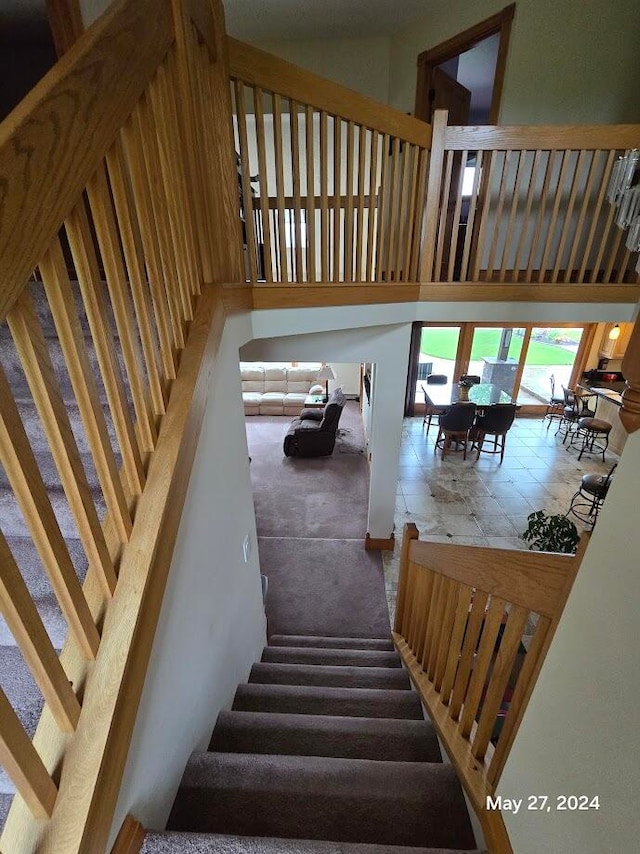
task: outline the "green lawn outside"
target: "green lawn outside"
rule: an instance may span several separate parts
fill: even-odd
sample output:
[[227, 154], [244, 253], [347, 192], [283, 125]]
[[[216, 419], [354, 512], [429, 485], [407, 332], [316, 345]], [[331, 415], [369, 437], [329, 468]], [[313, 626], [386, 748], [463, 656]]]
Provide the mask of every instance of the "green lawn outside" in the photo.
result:
[[[455, 360], [458, 336], [458, 330], [454, 328], [429, 328], [422, 331], [421, 353], [438, 358]], [[527, 365], [572, 365], [576, 354], [557, 345], [538, 342], [532, 340], [528, 348]], [[485, 357], [496, 357], [502, 330], [492, 328], [478, 328], [475, 332], [470, 360], [475, 361]], [[513, 335], [508, 356], [517, 360], [521, 352], [523, 339], [518, 335]]]

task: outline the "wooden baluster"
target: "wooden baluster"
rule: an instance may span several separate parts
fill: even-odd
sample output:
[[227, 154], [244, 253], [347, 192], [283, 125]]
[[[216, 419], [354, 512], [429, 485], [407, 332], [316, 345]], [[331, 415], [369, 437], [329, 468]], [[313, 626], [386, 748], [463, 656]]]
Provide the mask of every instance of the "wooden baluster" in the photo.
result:
[[329, 221], [328, 198], [328, 141], [327, 114], [324, 110], [320, 112], [320, 183], [321, 187], [320, 198], [320, 227], [321, 249], [321, 278], [322, 282], [330, 281], [329, 266]]
[[516, 173], [510, 211], [507, 226], [501, 264], [498, 281], [503, 282], [506, 280], [506, 274], [512, 242], [514, 229], [520, 200], [520, 195], [522, 180], [525, 169], [527, 151], [524, 150], [517, 153]]
[[535, 262], [535, 256], [544, 225], [546, 207], [549, 195], [549, 188], [554, 171], [555, 163], [558, 152], [554, 150], [548, 152], [548, 158], [543, 180], [543, 184], [538, 201], [538, 211], [529, 253], [529, 259], [526, 271], [525, 281], [530, 283], [533, 279], [533, 266]]
[[342, 119], [336, 115], [333, 119], [333, 242], [333, 255], [331, 280], [338, 283], [341, 279], [341, 263], [342, 259], [341, 244], [341, 198], [342, 168], [341, 164], [342, 146], [341, 132], [342, 128]]
[[384, 264], [386, 282], [392, 282], [396, 276], [396, 223], [400, 216], [398, 209], [401, 203], [400, 168], [400, 138], [394, 137], [392, 145], [391, 162], [389, 170], [390, 174], [388, 220], [385, 237], [386, 245], [386, 251]]
[[466, 150], [461, 153], [461, 161], [459, 169], [457, 173], [457, 186], [455, 189], [455, 203], [452, 222], [451, 220], [451, 232], [449, 244], [449, 260], [447, 278], [448, 282], [454, 280], [458, 241], [459, 241], [460, 222], [462, 202], [462, 187], [468, 154]]
[[[603, 260], [607, 242], [611, 235], [614, 223], [617, 208], [613, 205], [609, 205], [596, 256], [590, 278], [591, 283], [597, 282], [599, 278], [600, 266]], [[606, 282], [606, 275], [603, 270], [602, 282]], [[618, 239], [623, 235], [619, 234]]]
[[378, 207], [378, 188], [377, 184], [378, 162], [378, 132], [372, 129], [370, 135], [370, 152], [369, 183], [368, 187], [369, 193], [369, 198], [367, 228], [367, 244], [365, 274], [365, 280], [370, 282], [374, 280], [374, 270], [373, 266], [374, 250], [374, 245], [376, 230], [376, 217], [379, 216]]
[[162, 188], [166, 206], [168, 240], [171, 241], [176, 268], [176, 285], [178, 294], [179, 314], [182, 321], [191, 321], [193, 317], [193, 305], [192, 298], [195, 292], [199, 292], [198, 274], [192, 262], [185, 224], [189, 220], [191, 208], [187, 195], [183, 190], [182, 159], [181, 145], [176, 145], [175, 136], [178, 120], [175, 110], [168, 97], [167, 70], [161, 65], [157, 71], [156, 79], [152, 80], [148, 88], [148, 116], [150, 124], [156, 131], [157, 146], [158, 184]]
[[347, 124], [346, 176], [345, 210], [344, 225], [344, 273], [343, 278], [345, 282], [353, 282], [354, 278], [353, 268], [354, 232], [353, 226], [354, 210], [353, 198], [354, 194], [353, 178], [354, 156], [354, 123], [350, 120]]
[[249, 278], [252, 283], [256, 283], [258, 279], [258, 273], [253, 208], [253, 197], [251, 189], [246, 110], [244, 100], [244, 86], [242, 82], [234, 80], [234, 89], [240, 153], [241, 185], [244, 216], [245, 220], [244, 224], [246, 239], [246, 245], [249, 263]]
[[92, 211], [94, 226], [99, 245], [116, 325], [137, 421], [137, 431], [140, 438], [140, 447], [143, 452], [153, 452], [157, 438], [157, 432], [145, 389], [142, 355], [140, 349], [122, 255], [117, 227], [111, 203], [105, 168], [102, 164], [86, 188]]
[[56, 329], [87, 436], [102, 489], [117, 532], [121, 542], [127, 542], [131, 533], [132, 523], [113, 452], [103, 411], [88, 355], [60, 244], [56, 240], [40, 262], [40, 270]]
[[51, 504], [50, 500], [4, 370], [0, 367], [0, 455], [2, 464], [30, 532], [44, 568], [50, 580], [64, 616], [86, 658], [94, 659], [101, 639], [94, 623]]
[[421, 148], [419, 150], [419, 174], [416, 199], [416, 220], [413, 224], [412, 249], [412, 258], [410, 276], [409, 281], [415, 282], [418, 281], [420, 258], [421, 243], [424, 220], [426, 212], [426, 186], [429, 158], [429, 150]]
[[573, 269], [577, 253], [579, 248], [584, 224], [587, 213], [590, 207], [592, 190], [597, 170], [597, 165], [601, 158], [599, 151], [590, 152], [591, 158], [587, 177], [582, 194], [582, 202], [577, 222], [575, 228], [565, 276], [565, 281], [569, 282], [572, 277]]
[[490, 247], [486, 272], [486, 281], [492, 280], [499, 237], [501, 232], [502, 216], [507, 185], [507, 178], [512, 156], [512, 150], [506, 150], [503, 155], [497, 203], [495, 209], [495, 216], [493, 226], [493, 234]]
[[66, 229], [99, 366], [123, 460], [123, 466], [132, 494], [139, 495], [144, 487], [145, 477], [142, 461], [129, 410], [123, 381], [111, 329], [106, 303], [89, 223], [82, 200], [71, 213], [66, 224]]
[[459, 584], [452, 581], [450, 581], [448, 588], [446, 601], [444, 605], [444, 609], [434, 673], [434, 686], [437, 691], [440, 691], [442, 684], [446, 665], [448, 657], [448, 652], [450, 648], [459, 593]]
[[392, 265], [395, 281], [401, 281], [404, 277], [403, 252], [404, 248], [403, 233], [406, 227], [406, 222], [408, 214], [408, 208], [410, 200], [411, 148], [407, 143], [402, 143], [400, 158], [402, 162], [400, 169], [397, 220], [393, 235], [394, 247]]
[[480, 222], [478, 230], [478, 236], [474, 254], [474, 260], [472, 268], [472, 281], [479, 281], [481, 266], [485, 249], [485, 242], [492, 204], [492, 191], [496, 164], [499, 152], [493, 151], [488, 152], [489, 162], [488, 174], [482, 178], [480, 196], [481, 196], [480, 213]]
[[440, 281], [439, 270], [434, 269], [434, 262], [438, 216], [440, 208], [440, 199], [442, 172], [445, 148], [445, 139], [448, 115], [447, 110], [436, 110], [433, 117], [431, 151], [427, 184], [426, 202], [421, 241], [422, 246], [419, 278], [419, 282]]
[[[447, 231], [447, 221], [449, 214], [449, 202], [451, 191], [451, 185], [453, 170], [453, 164], [455, 152], [447, 150], [445, 158], [444, 180], [442, 188], [440, 212], [437, 230], [437, 241], [433, 277], [433, 281], [442, 281], [442, 276], [443, 256]], [[450, 253], [450, 246], [448, 250]]]
[[364, 202], [365, 180], [366, 158], [366, 137], [367, 131], [365, 127], [359, 125], [358, 132], [358, 166], [357, 187], [358, 201], [357, 205], [356, 228], [355, 273], [355, 281], [359, 283], [362, 279], [363, 255], [364, 225]]
[[472, 588], [461, 583], [458, 587], [458, 595], [454, 620], [445, 669], [440, 690], [443, 703], [448, 704], [451, 695], [461, 653], [464, 636], [469, 616], [469, 610], [473, 593]]
[[[582, 249], [583, 259], [578, 275], [578, 281], [584, 281], [587, 267], [593, 246], [594, 238], [599, 225], [601, 225], [600, 218], [600, 214], [605, 197], [612, 169], [615, 161], [616, 151], [612, 149], [608, 154], [594, 207], [589, 212], [589, 216], [591, 224], [586, 241]], [[596, 280], [598, 271], [598, 263], [594, 260], [591, 278], [592, 283]]]
[[[156, 416], [164, 414], [166, 410], [167, 392], [159, 370], [160, 358], [157, 341], [152, 319], [152, 307], [145, 269], [145, 264], [140, 233], [129, 181], [125, 173], [122, 146], [117, 139], [115, 144], [106, 155], [106, 159], [119, 229], [128, 275], [128, 279], [134, 306], [145, 362], [147, 378], [153, 411]], [[167, 333], [165, 340], [168, 349], [169, 365], [175, 375], [175, 370]]]
[[[551, 278], [551, 283], [557, 283], [560, 271], [560, 267], [572, 221], [573, 215], [578, 189], [583, 184], [579, 180], [585, 158], [586, 152], [582, 149], [579, 153], [575, 167], [573, 171], [573, 175], [570, 187], [569, 196], [564, 212], [564, 217], [562, 229], [556, 252], [555, 261]], [[572, 269], [568, 266], [565, 275], [564, 281], [569, 282], [568, 272]]]
[[312, 106], [306, 106], [305, 111], [306, 164], [306, 228], [307, 250], [307, 275], [306, 280], [311, 283], [317, 281], [315, 248], [316, 240], [315, 189], [314, 164], [314, 114]]
[[435, 671], [439, 646], [441, 638], [446, 604], [451, 583], [451, 580], [439, 574], [435, 578], [433, 598], [434, 602], [430, 615], [430, 626], [428, 650], [428, 659], [425, 659], [425, 670], [430, 681], [434, 683], [435, 677]]
[[416, 205], [417, 199], [416, 194], [417, 190], [419, 159], [420, 151], [417, 146], [408, 146], [411, 157], [409, 196], [408, 203], [405, 207], [404, 242], [402, 270], [402, 280], [406, 282], [411, 281], [411, 268], [412, 264], [411, 251], [412, 238], [415, 230]]
[[[460, 281], [463, 282], [467, 280], [469, 262], [474, 233], [475, 218], [477, 213], [478, 207], [480, 183], [480, 178], [482, 170], [483, 151], [478, 151], [476, 157], [476, 162], [474, 172], [472, 191], [469, 203], [469, 209], [465, 231], [465, 238], [463, 248], [463, 254], [460, 273]], [[506, 259], [510, 240], [509, 233], [505, 239], [505, 245], [503, 255], [503, 267]]]
[[607, 283], [611, 281], [614, 265], [618, 256], [619, 250], [621, 245], [624, 232], [621, 228], [616, 228], [610, 233], [611, 239], [611, 247], [609, 253], [609, 259], [604, 273], [603, 282]]
[[280, 280], [286, 284], [290, 281], [288, 273], [288, 258], [286, 238], [285, 203], [282, 122], [282, 102], [279, 94], [273, 94], [272, 99], [275, 160], [275, 171], [277, 206], [278, 234], [280, 261], [281, 268], [280, 273]]
[[498, 714], [519, 649], [529, 612], [524, 608], [513, 605], [509, 614], [493, 665], [491, 674], [483, 701], [482, 709], [472, 744], [472, 754], [478, 759], [483, 759], [493, 732]]
[[432, 607], [434, 602], [433, 595], [434, 573], [423, 568], [423, 572], [425, 576], [423, 602], [420, 623], [418, 629], [417, 643], [415, 655], [418, 662], [423, 666], [424, 664], [427, 639], [427, 630]]
[[[626, 279], [627, 269], [633, 253], [627, 248], [625, 248], [621, 261], [620, 260], [618, 275], [616, 281], [618, 284], [625, 282]], [[633, 274], [633, 271], [628, 271], [632, 274]]]
[[80, 713], [80, 705], [59, 660], [26, 585], [4, 537], [0, 531], [0, 610], [44, 698], [61, 730], [71, 733], [75, 730]]
[[394, 625], [394, 631], [399, 634], [404, 635], [404, 621], [408, 598], [412, 594], [408, 587], [409, 561], [409, 553], [411, 541], [418, 539], [419, 533], [415, 523], [408, 523], [404, 526], [402, 542], [399, 577], [396, 598], [396, 607]]
[[551, 620], [547, 617], [540, 616], [513, 693], [508, 711], [492, 758], [489, 767], [487, 776], [490, 783], [494, 786], [499, 779], [518, 727], [524, 713], [534, 682], [535, 676], [540, 667], [548, 641], [551, 629]]
[[265, 279], [267, 283], [273, 283], [273, 256], [271, 240], [271, 226], [269, 212], [269, 195], [267, 173], [268, 175], [265, 142], [265, 129], [263, 100], [263, 93], [261, 87], [254, 87], [254, 105], [256, 128], [256, 137], [258, 153], [259, 185], [259, 193], [263, 240], [264, 240], [264, 253]]
[[499, 631], [505, 611], [506, 602], [498, 597], [492, 595], [490, 604], [485, 617], [480, 640], [474, 662], [470, 681], [464, 700], [464, 705], [460, 721], [460, 731], [464, 739], [468, 737], [475, 719], [486, 681]]
[[485, 616], [485, 610], [488, 598], [487, 593], [477, 590], [473, 594], [472, 604], [468, 615], [464, 640], [450, 702], [449, 715], [454, 720], [458, 719], [464, 697], [466, 693], [479, 636]]
[[381, 174], [378, 197], [376, 245], [375, 281], [385, 281], [387, 274], [384, 268], [385, 263], [384, 246], [385, 246], [387, 213], [386, 209], [387, 187], [388, 155], [390, 138], [388, 134], [382, 135], [381, 156]]
[[561, 153], [561, 166], [558, 180], [553, 190], [555, 197], [547, 232], [547, 237], [542, 254], [538, 278], [538, 282], [544, 282], [546, 273], [549, 255], [555, 235], [556, 225], [561, 202], [564, 202], [564, 187], [567, 171], [569, 167], [571, 156], [571, 151], [565, 151]]
[[0, 762], [5, 768], [20, 794], [35, 817], [40, 820], [46, 820], [52, 815], [57, 795], [57, 788], [9, 702], [3, 690], [0, 687]]
[[425, 583], [430, 571], [412, 564], [413, 590], [411, 604], [410, 624], [408, 636], [409, 645], [415, 655], [417, 648], [417, 644], [419, 633], [419, 626], [422, 621], [424, 614], [424, 605]]
[[110, 556], [66, 408], [62, 396], [44, 335], [28, 289], [25, 289], [7, 318], [10, 330], [60, 477], [70, 509], [73, 514], [81, 541], [88, 559], [95, 571], [106, 596], [110, 598], [115, 590], [117, 578]]
[[301, 226], [302, 220], [301, 188], [298, 107], [297, 102], [292, 100], [290, 104], [290, 123], [291, 145], [292, 176], [294, 207], [293, 212], [294, 220], [295, 274], [292, 279], [300, 283], [304, 282], [304, 273], [302, 257], [302, 230]]
[[123, 127], [122, 136], [124, 148], [128, 162], [131, 184], [146, 266], [148, 270], [148, 278], [155, 316], [162, 363], [166, 379], [173, 380], [176, 376], [176, 358], [171, 334], [168, 296], [164, 285], [158, 237], [154, 223], [154, 214], [149, 185], [150, 177], [146, 168], [139, 131], [136, 123], [131, 120]]
[[527, 244], [529, 220], [534, 197], [536, 194], [536, 187], [540, 163], [543, 152], [536, 149], [534, 156], [531, 171], [526, 200], [521, 225], [521, 230], [514, 265], [513, 279], [517, 282], [520, 275], [520, 260]]
[[136, 125], [141, 145], [148, 182], [149, 193], [156, 233], [162, 277], [161, 281], [165, 289], [174, 346], [179, 350], [184, 349], [185, 340], [184, 329], [182, 321], [178, 279], [176, 274], [177, 266], [167, 213], [167, 204], [165, 195], [160, 185], [160, 171], [156, 129], [150, 119], [150, 108], [145, 98], [142, 98], [132, 116]]
[[625, 377], [627, 386], [622, 394], [622, 406], [620, 412], [620, 420], [628, 433], [632, 433], [640, 428], [640, 321], [636, 319], [625, 354], [622, 364], [622, 370]]

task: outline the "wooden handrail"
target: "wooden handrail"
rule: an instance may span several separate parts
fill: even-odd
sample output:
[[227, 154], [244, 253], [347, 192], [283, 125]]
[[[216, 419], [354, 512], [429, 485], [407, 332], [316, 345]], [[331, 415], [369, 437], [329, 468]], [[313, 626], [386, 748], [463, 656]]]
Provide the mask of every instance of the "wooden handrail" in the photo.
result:
[[249, 85], [256, 86], [302, 104], [309, 104], [329, 115], [341, 118], [423, 147], [429, 147], [431, 139], [431, 129], [430, 125], [320, 76], [308, 71], [248, 44], [229, 37], [228, 41], [231, 76]]
[[3, 188], [0, 212], [0, 321], [3, 319], [64, 220], [74, 206], [169, 47], [172, 39], [171, 8], [169, 0], [118, 0], [64, 56], [0, 125], [0, 184]]
[[454, 151], [501, 150], [575, 150], [624, 150], [640, 146], [640, 125], [605, 125], [503, 126], [448, 126], [445, 133], [445, 149]]
[[[589, 538], [585, 534], [576, 556], [451, 545], [418, 540], [416, 526], [406, 525], [404, 533], [393, 637], [399, 652], [445, 746], [483, 826], [490, 850], [501, 854], [511, 849], [499, 814], [486, 810], [486, 796], [493, 794], [581, 562]], [[509, 683], [513, 693], [501, 729], [496, 732], [496, 721]], [[522, 643], [528, 625], [531, 637], [524, 655]]]

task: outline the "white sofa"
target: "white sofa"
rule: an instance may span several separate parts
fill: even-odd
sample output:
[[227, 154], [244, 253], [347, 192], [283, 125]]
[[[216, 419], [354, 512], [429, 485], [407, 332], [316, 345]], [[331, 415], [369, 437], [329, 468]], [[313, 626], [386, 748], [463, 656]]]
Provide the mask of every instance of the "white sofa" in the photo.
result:
[[299, 415], [305, 404], [305, 400], [310, 393], [324, 394], [324, 388], [317, 378], [319, 369], [293, 368], [283, 368], [241, 364], [242, 392], [245, 415]]

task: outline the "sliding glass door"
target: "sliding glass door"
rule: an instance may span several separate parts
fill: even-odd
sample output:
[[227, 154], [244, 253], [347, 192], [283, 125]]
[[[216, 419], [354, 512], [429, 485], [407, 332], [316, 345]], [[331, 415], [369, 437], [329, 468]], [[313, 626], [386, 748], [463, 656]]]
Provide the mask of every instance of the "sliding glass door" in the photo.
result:
[[556, 395], [561, 396], [563, 386], [568, 387], [571, 383], [571, 377], [584, 329], [580, 327], [569, 328], [533, 327], [523, 369], [517, 398], [517, 402], [522, 405], [539, 405], [547, 402], [551, 394], [552, 384]]

